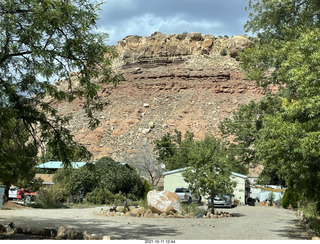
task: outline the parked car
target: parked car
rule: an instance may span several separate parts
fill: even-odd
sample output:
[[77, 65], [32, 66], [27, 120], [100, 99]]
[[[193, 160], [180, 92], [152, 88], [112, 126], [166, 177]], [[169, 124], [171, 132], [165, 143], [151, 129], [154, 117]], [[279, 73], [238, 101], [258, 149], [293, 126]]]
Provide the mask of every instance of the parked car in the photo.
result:
[[[234, 195], [228, 195], [224, 194], [221, 196], [216, 195], [214, 198], [214, 207], [231, 207], [235, 206], [235, 204]], [[211, 198], [208, 198], [208, 205], [210, 208], [211, 204]]]
[[175, 189], [175, 193], [179, 196], [182, 202], [191, 203], [194, 201], [201, 202], [201, 196], [199, 197], [194, 196], [190, 190], [186, 187], [179, 187]]

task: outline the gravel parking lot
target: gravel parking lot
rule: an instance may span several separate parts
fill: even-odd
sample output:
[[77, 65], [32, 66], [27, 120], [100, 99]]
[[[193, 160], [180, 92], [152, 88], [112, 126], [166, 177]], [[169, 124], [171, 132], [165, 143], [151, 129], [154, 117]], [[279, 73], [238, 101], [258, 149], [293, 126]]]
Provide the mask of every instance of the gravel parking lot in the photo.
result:
[[25, 228], [30, 227], [34, 229], [53, 228], [57, 229], [61, 226], [87, 232], [106, 235], [110, 235], [112, 240], [280, 240], [307, 239], [304, 231], [297, 220], [295, 211], [271, 207], [253, 206], [240, 206], [230, 209], [217, 209], [234, 213], [238, 213], [239, 217], [233, 217], [213, 219], [208, 218], [194, 219], [148, 218], [126, 217], [110, 217], [99, 215], [103, 207], [82, 209], [32, 209], [0, 210], [0, 224], [7, 225], [13, 221], [17, 227]]

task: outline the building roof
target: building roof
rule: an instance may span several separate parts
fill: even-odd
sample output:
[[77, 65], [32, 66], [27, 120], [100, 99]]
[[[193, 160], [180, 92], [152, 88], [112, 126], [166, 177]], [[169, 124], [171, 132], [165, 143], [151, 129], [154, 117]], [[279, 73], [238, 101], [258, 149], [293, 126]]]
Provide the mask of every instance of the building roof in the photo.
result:
[[[167, 175], [176, 173], [184, 171], [188, 168], [186, 167], [184, 168], [179, 169], [168, 171], [163, 173], [164, 176]], [[231, 173], [231, 174], [237, 177], [243, 178], [245, 179], [248, 177], [246, 176], [238, 173], [232, 172]]]
[[188, 168], [186, 166], [185, 168], [177, 169], [169, 171], [163, 173], [164, 176], [170, 174], [172, 174], [184, 171]]
[[[43, 163], [35, 167], [45, 169], [59, 169], [64, 167], [62, 161], [48, 161], [50, 162]], [[72, 162], [72, 168], [77, 169], [85, 165], [88, 162]], [[120, 164], [128, 167], [130, 166], [127, 163], [121, 162], [120, 162]], [[94, 161], [93, 164], [95, 163]]]
[[[47, 169], [59, 169], [64, 167], [62, 161], [48, 161], [50, 162], [43, 163], [35, 167], [38, 167], [36, 168]], [[73, 162], [71, 163], [72, 167], [72, 168], [77, 169], [85, 165], [87, 163], [85, 162]]]

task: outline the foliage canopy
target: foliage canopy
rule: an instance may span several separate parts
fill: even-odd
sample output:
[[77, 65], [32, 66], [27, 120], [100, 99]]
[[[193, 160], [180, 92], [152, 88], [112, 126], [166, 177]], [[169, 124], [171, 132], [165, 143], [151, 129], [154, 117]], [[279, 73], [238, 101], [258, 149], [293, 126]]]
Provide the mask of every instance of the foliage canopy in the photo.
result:
[[164, 163], [167, 170], [172, 170], [185, 167], [188, 165], [188, 155], [189, 149], [194, 143], [194, 139], [193, 141], [194, 134], [188, 131], [187, 130], [184, 136], [184, 140], [182, 140], [182, 133], [175, 128], [174, 134], [172, 136], [169, 132], [159, 140], [155, 140], [155, 146], [154, 150], [157, 154], [159, 163]]
[[189, 150], [188, 155], [189, 159], [188, 163], [189, 167], [182, 173], [185, 178], [185, 181], [189, 183], [189, 188], [194, 192], [211, 198], [211, 210], [214, 214], [214, 202], [213, 200], [216, 195], [231, 194], [236, 184], [231, 178], [232, 169], [232, 165], [228, 159], [226, 149], [221, 142], [213, 136], [206, 136], [204, 140], [195, 142]]
[[320, 116], [319, 103], [320, 85], [319, 81], [320, 73], [319, 59], [320, 55], [320, 4], [318, 0], [250, 0], [248, 8], [250, 20], [245, 25], [246, 30], [258, 35], [256, 41], [240, 55], [244, 69], [249, 79], [254, 80], [260, 85], [267, 89], [270, 84], [277, 84], [280, 90], [278, 94], [281, 98], [281, 108], [271, 113], [266, 113], [263, 119], [263, 127], [259, 130], [258, 135], [254, 143], [258, 159], [268, 168], [273, 168], [278, 176], [286, 181], [291, 190], [298, 192], [306, 199], [318, 201], [318, 210], [320, 210], [320, 150], [319, 146], [320, 130]]
[[[92, 128], [98, 124], [98, 120], [93, 116], [93, 111], [102, 108], [103, 104], [98, 96], [99, 84], [95, 81], [117, 84], [121, 78], [111, 70], [111, 62], [116, 56], [114, 48], [106, 45], [107, 35], [93, 30], [96, 26], [100, 3], [86, 0], [45, 0], [41, 1], [33, 0], [26, 1], [22, 0], [0, 0], [0, 109], [4, 111], [8, 110], [12, 112], [6, 114], [6, 118], [13, 121], [26, 128], [26, 133], [33, 138], [32, 142], [37, 146], [45, 144], [49, 144], [65, 164], [70, 163], [70, 149], [79, 145], [74, 142], [69, 130], [63, 126], [68, 122], [68, 117], [61, 117], [48, 101], [65, 101], [70, 102], [76, 97], [82, 96], [86, 99], [86, 111], [90, 120], [89, 124]], [[68, 82], [69, 90], [65, 91], [58, 90], [51, 82], [55, 79], [64, 79]], [[75, 73], [79, 81], [79, 87], [74, 89], [71, 79], [71, 73]], [[88, 156], [84, 149], [83, 156]]]

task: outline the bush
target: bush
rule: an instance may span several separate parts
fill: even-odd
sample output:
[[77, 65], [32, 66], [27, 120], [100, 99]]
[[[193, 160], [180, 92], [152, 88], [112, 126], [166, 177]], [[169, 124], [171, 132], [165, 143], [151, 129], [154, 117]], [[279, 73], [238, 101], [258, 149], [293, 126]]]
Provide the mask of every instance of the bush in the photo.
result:
[[88, 202], [96, 204], [111, 204], [113, 203], [115, 199], [115, 195], [108, 190], [107, 189], [99, 188], [95, 188], [92, 192], [88, 193], [86, 197], [87, 202]]
[[316, 201], [305, 201], [303, 202], [302, 202], [299, 208], [299, 209], [303, 211], [307, 220], [307, 221], [309, 224], [311, 229], [314, 230], [314, 231], [317, 236], [320, 236], [320, 219], [318, 206], [318, 202]]
[[147, 196], [148, 192], [152, 190], [152, 186], [148, 181], [144, 179], [143, 181], [144, 193], [143, 195], [145, 199]]
[[318, 216], [318, 218], [316, 217], [311, 217], [306, 219], [308, 220], [308, 221], [310, 225], [310, 228], [314, 231], [317, 236], [320, 236], [320, 220]]
[[97, 180], [96, 186], [100, 188], [108, 189], [111, 193], [116, 194], [120, 192], [124, 195], [130, 196], [131, 200], [137, 200], [144, 197], [144, 185], [142, 179], [138, 174], [136, 170], [131, 166], [127, 165], [123, 165], [118, 162], [116, 162], [110, 158], [104, 157], [97, 161], [95, 165], [95, 169], [94, 169]]
[[220, 55], [223, 56], [227, 56], [227, 50], [225, 48], [221, 50]]
[[288, 208], [290, 204], [293, 208], [297, 208], [298, 206], [299, 197], [298, 193], [293, 190], [292, 188], [288, 187], [286, 190], [282, 199], [282, 204], [284, 208]]
[[91, 203], [98, 204], [112, 204], [115, 202], [123, 202], [127, 198], [134, 200], [138, 200], [144, 197], [151, 187], [147, 182], [143, 181], [137, 172], [132, 166], [119, 163], [108, 157], [103, 157], [94, 164], [88, 164], [76, 170], [72, 169], [61, 169], [54, 175], [54, 183], [69, 192], [69, 195], [78, 195], [79, 193], [86, 194], [86, 200]]
[[41, 188], [38, 192], [36, 199], [36, 204], [40, 205], [43, 207], [52, 207], [66, 203], [67, 199], [68, 199], [69, 195], [68, 191], [67, 191], [63, 188], [54, 185], [48, 188]]

